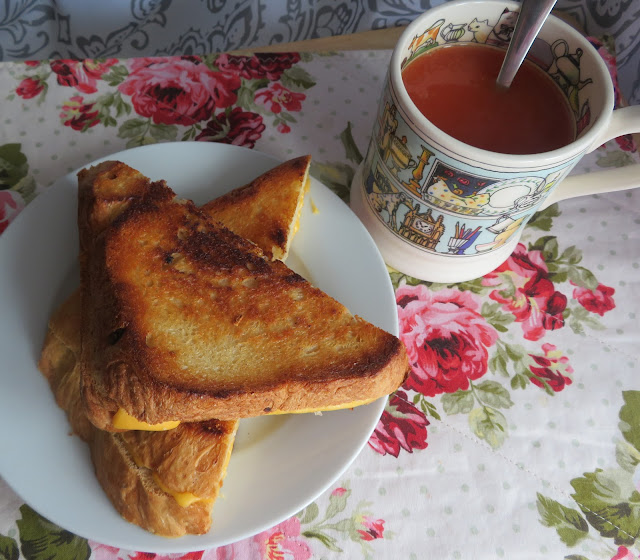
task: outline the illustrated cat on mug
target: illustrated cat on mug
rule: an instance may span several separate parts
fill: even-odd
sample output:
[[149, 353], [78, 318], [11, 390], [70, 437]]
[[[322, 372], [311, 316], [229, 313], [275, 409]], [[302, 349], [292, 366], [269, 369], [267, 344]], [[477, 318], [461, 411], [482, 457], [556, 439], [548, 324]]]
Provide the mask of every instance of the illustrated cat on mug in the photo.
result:
[[475, 17], [467, 26], [467, 31], [471, 33], [474, 37], [469, 40], [472, 42], [481, 43], [485, 43], [493, 27], [489, 23], [488, 19], [486, 20], [479, 20]]
[[509, 43], [515, 27], [518, 16], [518, 12], [505, 9], [502, 13], [497, 23], [493, 27], [486, 40], [486, 44], [497, 46], [504, 46]]

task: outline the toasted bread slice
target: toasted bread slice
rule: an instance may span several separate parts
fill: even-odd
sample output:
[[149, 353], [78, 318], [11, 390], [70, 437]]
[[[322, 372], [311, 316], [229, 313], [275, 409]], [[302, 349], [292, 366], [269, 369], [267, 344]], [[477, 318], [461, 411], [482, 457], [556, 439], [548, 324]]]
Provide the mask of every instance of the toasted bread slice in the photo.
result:
[[347, 309], [278, 261], [270, 261], [258, 247], [211, 220], [188, 201], [177, 201], [173, 192], [162, 182], [150, 184], [144, 195], [131, 201], [110, 226], [97, 235], [81, 216], [94, 210], [82, 201], [99, 200], [103, 176], [111, 177], [113, 169], [103, 167], [79, 173], [81, 246], [92, 246], [81, 265], [83, 339], [81, 365], [83, 397], [89, 420], [101, 429], [112, 429], [112, 417], [121, 408], [136, 419], [153, 424], [177, 420], [235, 419], [277, 412], [293, 412], [351, 407], [392, 393], [403, 381], [409, 368], [406, 352], [398, 338], [349, 313]]
[[158, 432], [129, 431], [124, 433], [113, 433], [100, 431], [89, 422], [82, 406], [78, 360], [80, 349], [80, 297], [77, 291], [52, 315], [39, 366], [42, 372], [49, 381], [59, 406], [66, 411], [72, 430], [89, 444], [96, 475], [102, 487], [120, 514], [127, 520], [161, 536], [176, 537], [186, 534], [201, 534], [208, 531], [212, 523], [211, 511], [223, 482], [232, 449], [238, 422], [213, 420], [201, 423], [185, 423], [170, 431]]
[[[81, 341], [81, 297], [78, 289], [51, 317], [39, 364], [39, 368], [49, 381], [58, 405], [66, 411], [72, 431], [89, 444], [97, 478], [117, 511], [127, 520], [159, 535], [170, 537], [207, 532], [211, 525], [211, 511], [224, 479], [239, 422], [212, 420], [200, 423], [185, 423], [166, 433], [150, 433], [131, 431], [122, 434], [106, 432], [96, 429], [87, 418], [81, 398], [79, 360]], [[109, 165], [112, 174], [103, 178], [102, 199], [92, 201], [92, 214], [85, 215], [88, 227], [101, 232], [134, 198], [144, 196], [151, 184], [150, 180], [124, 164]], [[292, 226], [298, 213], [290, 209], [299, 203], [302, 190], [288, 189], [289, 203], [280, 195], [280, 204], [268, 204], [271, 194], [280, 191], [281, 183], [258, 180], [244, 187], [237, 208], [238, 215], [246, 215], [248, 199], [261, 206], [260, 223], [271, 232], [273, 223], [283, 224], [280, 214], [288, 214]], [[243, 227], [243, 221], [235, 219], [233, 203], [225, 204], [222, 218]], [[261, 235], [258, 240], [266, 251], [276, 249], [271, 235]], [[277, 244], [280, 254], [287, 254], [292, 236], [288, 234]], [[259, 229], [254, 228], [248, 235], [261, 233]], [[252, 196], [253, 184], [260, 192]], [[269, 211], [280, 215], [271, 219]], [[263, 196], [267, 204], [260, 201]], [[215, 217], [215, 209], [210, 213]]]
[[[206, 203], [201, 209], [211, 218], [221, 222], [233, 232], [257, 244], [267, 256], [273, 259], [285, 260], [288, 254], [291, 241], [298, 226], [305, 193], [308, 189], [311, 156], [302, 156], [287, 161], [267, 171], [248, 184], [235, 189]], [[151, 189], [151, 180], [138, 171], [121, 162], [107, 162], [84, 171], [85, 180], [94, 182], [96, 188], [83, 191], [79, 215], [80, 227], [97, 234], [108, 225], [135, 200], [144, 197]]]
[[287, 258], [290, 242], [299, 224], [299, 216], [302, 208], [305, 192], [308, 188], [310, 156], [302, 156], [285, 162], [268, 171], [243, 187], [235, 189], [224, 195], [213, 200], [201, 207], [207, 215], [221, 222], [233, 232], [256, 243], [269, 258], [283, 260]]

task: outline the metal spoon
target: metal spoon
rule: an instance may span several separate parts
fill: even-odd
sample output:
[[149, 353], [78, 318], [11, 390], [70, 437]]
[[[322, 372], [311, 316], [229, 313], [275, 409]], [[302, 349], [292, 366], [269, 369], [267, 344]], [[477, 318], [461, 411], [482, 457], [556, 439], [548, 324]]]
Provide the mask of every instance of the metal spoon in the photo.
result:
[[557, 0], [523, 0], [517, 22], [500, 71], [497, 80], [498, 86], [509, 88], [527, 53]]

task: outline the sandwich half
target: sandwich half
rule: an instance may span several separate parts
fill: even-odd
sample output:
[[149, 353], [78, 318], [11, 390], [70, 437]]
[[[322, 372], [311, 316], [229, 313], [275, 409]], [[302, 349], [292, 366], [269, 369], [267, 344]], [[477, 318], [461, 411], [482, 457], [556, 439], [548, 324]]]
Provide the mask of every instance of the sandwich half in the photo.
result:
[[365, 404], [394, 391], [405, 379], [408, 369], [407, 353], [398, 338], [351, 314], [346, 308], [278, 261], [272, 261], [258, 246], [237, 235], [187, 201], [178, 199], [164, 182], [150, 183], [141, 196], [133, 196], [107, 228], [92, 218], [104, 200], [104, 185], [112, 181], [118, 164], [108, 162], [79, 174], [79, 223], [81, 247], [82, 330], [83, 336], [80, 364], [84, 407], [91, 422], [102, 430], [113, 430], [113, 420], [118, 411], [148, 424], [202, 421], [213, 418], [230, 420], [267, 414], [329, 410]]
[[[147, 426], [121, 414], [119, 428], [138, 428], [121, 433], [105, 432], [94, 427], [87, 417], [81, 396], [79, 360], [81, 344], [81, 297], [79, 289], [53, 313], [50, 319], [47, 334], [38, 366], [48, 380], [58, 405], [66, 411], [72, 431], [89, 444], [97, 478], [116, 509], [126, 520], [158, 535], [171, 537], [208, 532], [212, 522], [211, 510], [222, 486], [239, 422], [212, 420], [195, 423], [183, 423], [171, 430], [157, 431], [164, 426]], [[215, 204], [206, 210], [210, 216], [229, 222], [243, 234], [255, 237], [265, 250], [283, 255], [288, 253], [304, 190], [310, 158], [306, 157], [283, 163], [275, 168], [278, 181], [261, 181], [260, 177], [251, 184], [241, 188], [243, 194], [235, 212], [233, 203], [223, 204], [224, 215], [217, 215], [218, 208]], [[108, 165], [110, 180], [104, 197], [96, 203], [90, 219], [96, 228], [103, 229], [134, 199], [143, 195], [151, 184], [150, 180], [124, 164]], [[246, 214], [249, 205], [260, 208], [260, 224], [264, 226], [264, 236], [257, 227], [246, 233], [242, 217]], [[275, 238], [270, 234], [289, 222], [286, 233]], [[307, 170], [301, 178], [299, 159], [306, 161]], [[288, 189], [285, 197], [281, 192], [283, 182]], [[140, 431], [139, 428], [154, 428], [154, 431]]]

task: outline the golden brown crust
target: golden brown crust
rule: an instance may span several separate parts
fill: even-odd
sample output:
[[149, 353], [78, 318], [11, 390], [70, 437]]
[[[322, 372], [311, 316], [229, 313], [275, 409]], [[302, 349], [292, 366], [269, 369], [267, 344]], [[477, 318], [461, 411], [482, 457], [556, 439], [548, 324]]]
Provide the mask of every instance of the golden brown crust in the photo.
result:
[[91, 446], [91, 455], [98, 480], [114, 506], [124, 519], [153, 533], [168, 537], [177, 537], [187, 534], [205, 534], [211, 526], [211, 512], [214, 502], [201, 500], [186, 507], [180, 506], [172, 496], [159, 489], [148, 469], [138, 467], [128, 453], [126, 447], [121, 440], [122, 434], [114, 434], [96, 430]]
[[237, 235], [251, 240], [260, 247], [269, 258], [286, 259], [297, 215], [302, 203], [311, 160], [310, 156], [301, 156], [287, 161], [273, 168], [243, 187], [234, 190], [205, 204], [201, 209], [210, 217], [221, 222]]
[[153, 183], [142, 199], [134, 200], [96, 240], [82, 269], [84, 335], [81, 364], [84, 400], [90, 420], [101, 429], [110, 429], [111, 417], [120, 407], [143, 422], [156, 423], [172, 420], [199, 421], [211, 418], [230, 419], [280, 412], [328, 408], [381, 397], [394, 391], [404, 380], [408, 367], [405, 348], [395, 337], [350, 314], [347, 309], [277, 261], [270, 261], [256, 246], [209, 219], [190, 202], [173, 202], [173, 193], [166, 185]]
[[47, 333], [38, 365], [40, 370], [49, 382], [57, 404], [66, 412], [72, 431], [85, 441], [90, 441], [94, 428], [87, 418], [80, 390], [80, 371], [78, 361], [80, 346], [80, 302], [79, 291], [70, 296], [54, 313], [50, 319]]
[[81, 170], [78, 174], [79, 181], [78, 204], [78, 222], [80, 231], [92, 232], [92, 236], [81, 236], [80, 240], [81, 248], [81, 253], [88, 248], [82, 246], [83, 241], [90, 239], [97, 235], [128, 207], [131, 202], [146, 195], [152, 182], [138, 171], [118, 161], [105, 161], [95, 166]]
[[[211, 526], [211, 509], [222, 485], [238, 425], [237, 421], [225, 422], [215, 420], [199, 424], [185, 424], [166, 432], [142, 432], [134, 431], [118, 434], [98, 430], [88, 421], [81, 398], [79, 370], [76, 357], [80, 349], [80, 297], [77, 291], [57, 309], [51, 317], [39, 365], [40, 369], [49, 381], [59, 406], [66, 411], [73, 431], [89, 444], [97, 478], [117, 510], [125, 519], [159, 535], [170, 537], [205, 533]], [[175, 498], [166, 491], [193, 494], [202, 500], [185, 507], [179, 505]], [[158, 487], [155, 476], [165, 488]]]
[[165, 487], [173, 492], [193, 494], [201, 498], [216, 499], [223, 481], [238, 425], [237, 421], [208, 420], [204, 422], [180, 424], [176, 429], [158, 432], [149, 432], [132, 430], [119, 434], [118, 440], [125, 446], [128, 453], [139, 467], [148, 469], [157, 475]]

